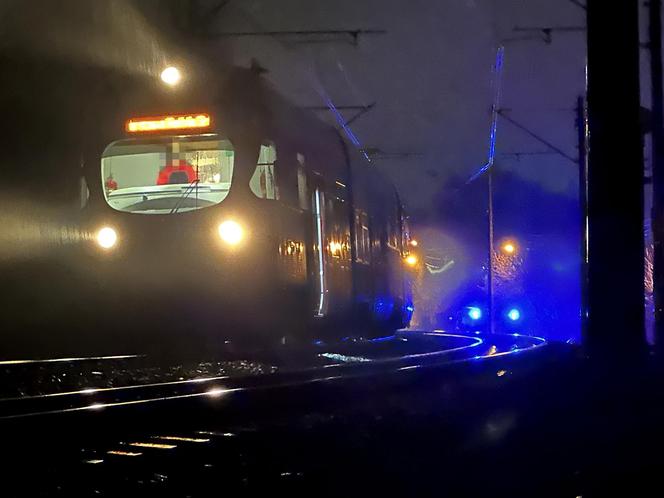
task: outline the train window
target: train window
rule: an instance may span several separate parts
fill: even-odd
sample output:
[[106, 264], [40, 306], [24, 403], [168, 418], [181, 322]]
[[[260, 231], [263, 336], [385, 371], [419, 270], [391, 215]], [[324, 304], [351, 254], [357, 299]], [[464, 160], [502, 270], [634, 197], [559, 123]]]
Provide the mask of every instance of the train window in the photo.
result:
[[331, 257], [341, 261], [342, 263], [350, 260], [350, 233], [348, 223], [348, 216], [345, 210], [345, 207], [341, 200], [335, 197], [328, 197], [327, 201], [328, 231], [327, 229], [328, 239], [328, 251]]
[[369, 220], [367, 213], [356, 208], [354, 217], [355, 221], [355, 235], [356, 257], [356, 261], [366, 263], [370, 262], [371, 249], [370, 245]]
[[309, 199], [307, 183], [307, 179], [305, 165], [305, 156], [299, 153], [297, 155], [298, 171], [297, 169], [298, 192], [299, 204], [301, 209], [306, 210], [309, 208], [309, 204], [308, 199]]
[[117, 141], [108, 146], [102, 155], [102, 187], [107, 204], [116, 210], [142, 214], [173, 214], [208, 207], [222, 202], [228, 194], [233, 175], [234, 151], [231, 143], [214, 135], [187, 137], [163, 137], [152, 139], [131, 139]]
[[275, 178], [275, 165], [277, 157], [277, 153], [275, 145], [269, 142], [261, 145], [258, 162], [255, 170], [250, 182], [250, 187], [252, 191], [257, 197], [267, 199], [279, 199], [278, 190]]
[[79, 207], [82, 209], [87, 206], [89, 200], [90, 194], [89, 188], [85, 176], [81, 176], [79, 180]]
[[396, 250], [400, 250], [399, 246], [400, 238], [400, 220], [398, 208], [398, 204], [395, 203], [392, 212], [388, 217], [386, 229], [386, 233], [387, 237], [386, 242], [388, 247]]
[[297, 164], [293, 155], [286, 153], [280, 153], [280, 157], [275, 164], [277, 185], [277, 190], [281, 201], [293, 207], [299, 207], [298, 190]]
[[402, 215], [401, 218], [401, 225], [402, 229], [401, 236], [401, 244], [402, 254], [404, 254], [408, 251], [410, 244], [411, 236], [409, 224], [407, 217]]

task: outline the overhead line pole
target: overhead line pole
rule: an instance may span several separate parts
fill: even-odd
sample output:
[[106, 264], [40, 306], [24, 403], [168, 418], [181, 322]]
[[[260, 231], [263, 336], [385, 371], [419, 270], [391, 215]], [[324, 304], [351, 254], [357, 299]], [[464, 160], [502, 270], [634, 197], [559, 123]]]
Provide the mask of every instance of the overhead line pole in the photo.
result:
[[652, 180], [653, 190], [652, 221], [654, 248], [653, 278], [654, 284], [655, 318], [655, 336], [656, 344], [660, 350], [664, 344], [664, 198], [664, 137], [664, 99], [662, 83], [663, 74], [662, 65], [662, 51], [661, 0], [649, 0], [649, 38], [651, 77], [652, 106], [651, 117], [652, 141]]

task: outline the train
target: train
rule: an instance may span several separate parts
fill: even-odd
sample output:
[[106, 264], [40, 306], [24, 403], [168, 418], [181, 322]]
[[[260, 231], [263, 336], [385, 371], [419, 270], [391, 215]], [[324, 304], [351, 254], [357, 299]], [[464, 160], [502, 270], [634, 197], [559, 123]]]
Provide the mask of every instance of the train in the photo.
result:
[[[409, 325], [412, 314], [410, 235], [407, 216], [395, 186], [346, 141], [338, 129], [285, 99], [268, 82], [260, 68], [253, 67], [197, 68], [182, 74], [174, 66], [158, 77], [143, 75], [130, 81], [111, 79], [99, 89], [89, 85], [95, 112], [80, 116], [83, 137], [79, 143], [79, 207], [73, 224], [77, 243], [62, 245], [57, 266], [67, 275], [44, 278], [61, 284], [50, 296], [68, 301], [67, 311], [60, 311], [57, 340], [50, 340], [49, 354], [117, 353], [214, 348], [229, 342], [337, 340], [343, 337], [377, 336]], [[26, 341], [35, 346], [54, 335], [43, 332]], [[178, 71], [179, 84], [166, 84], [168, 71]]]

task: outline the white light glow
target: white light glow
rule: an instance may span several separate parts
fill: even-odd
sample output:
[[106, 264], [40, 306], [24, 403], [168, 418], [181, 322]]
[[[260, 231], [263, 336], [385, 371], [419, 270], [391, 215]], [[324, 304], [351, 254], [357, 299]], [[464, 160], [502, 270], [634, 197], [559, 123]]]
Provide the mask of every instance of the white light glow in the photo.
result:
[[220, 224], [218, 229], [219, 235], [223, 241], [230, 245], [237, 245], [243, 240], [244, 236], [244, 231], [240, 225], [236, 222], [232, 220], [227, 220]]
[[163, 82], [170, 86], [174, 86], [178, 84], [181, 80], [182, 76], [180, 71], [176, 67], [170, 66], [162, 70], [160, 77]]
[[104, 249], [110, 249], [116, 245], [117, 241], [117, 235], [116, 231], [112, 228], [108, 227], [103, 227], [98, 231], [96, 236], [96, 240], [99, 246]]
[[226, 390], [222, 388], [212, 388], [205, 392], [206, 395], [210, 397], [216, 398], [221, 396], [225, 394]]

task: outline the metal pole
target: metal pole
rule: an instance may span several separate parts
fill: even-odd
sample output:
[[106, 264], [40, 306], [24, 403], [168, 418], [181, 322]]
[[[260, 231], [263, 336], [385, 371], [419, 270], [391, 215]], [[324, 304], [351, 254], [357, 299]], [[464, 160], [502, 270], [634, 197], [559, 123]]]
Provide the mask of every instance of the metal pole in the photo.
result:
[[663, 73], [662, 69], [661, 20], [661, 0], [649, 0], [649, 41], [650, 51], [652, 106], [651, 118], [652, 140], [652, 193], [653, 197], [652, 212], [652, 221], [654, 248], [654, 261], [653, 270], [655, 313], [655, 340], [659, 350], [664, 344], [664, 198], [664, 163], [663, 104], [664, 100], [662, 84]]
[[587, 223], [587, 117], [585, 100], [583, 96], [579, 96], [577, 100], [576, 119], [579, 152], [578, 156], [579, 176], [579, 212], [580, 216], [579, 223], [580, 235], [579, 239], [580, 259], [580, 322], [581, 336], [586, 338], [587, 330], [588, 308], [587, 296], [588, 288], [588, 280]]
[[490, 145], [487, 165], [488, 171], [488, 263], [488, 283], [487, 287], [489, 302], [489, 333], [495, 333], [494, 279], [494, 231], [493, 174], [495, 156], [497, 129], [497, 122], [501, 101], [504, 48], [501, 44], [497, 51], [493, 74], [493, 81], [492, 81], [494, 93], [492, 107], [492, 120], [490, 138]]
[[602, 364], [616, 368], [633, 363], [645, 354], [644, 311], [643, 173], [643, 161], [640, 128], [638, 0], [611, 2], [604, 0], [587, 0], [588, 52], [588, 185], [588, 323], [585, 343], [591, 356], [603, 359]]
[[488, 273], [488, 283], [487, 288], [489, 301], [488, 305], [489, 309], [489, 333], [495, 333], [495, 310], [494, 287], [494, 220], [493, 197], [493, 172], [494, 168], [493, 166], [488, 169], [487, 175], [488, 183], [488, 249], [489, 247], [488, 262], [489, 266]]

